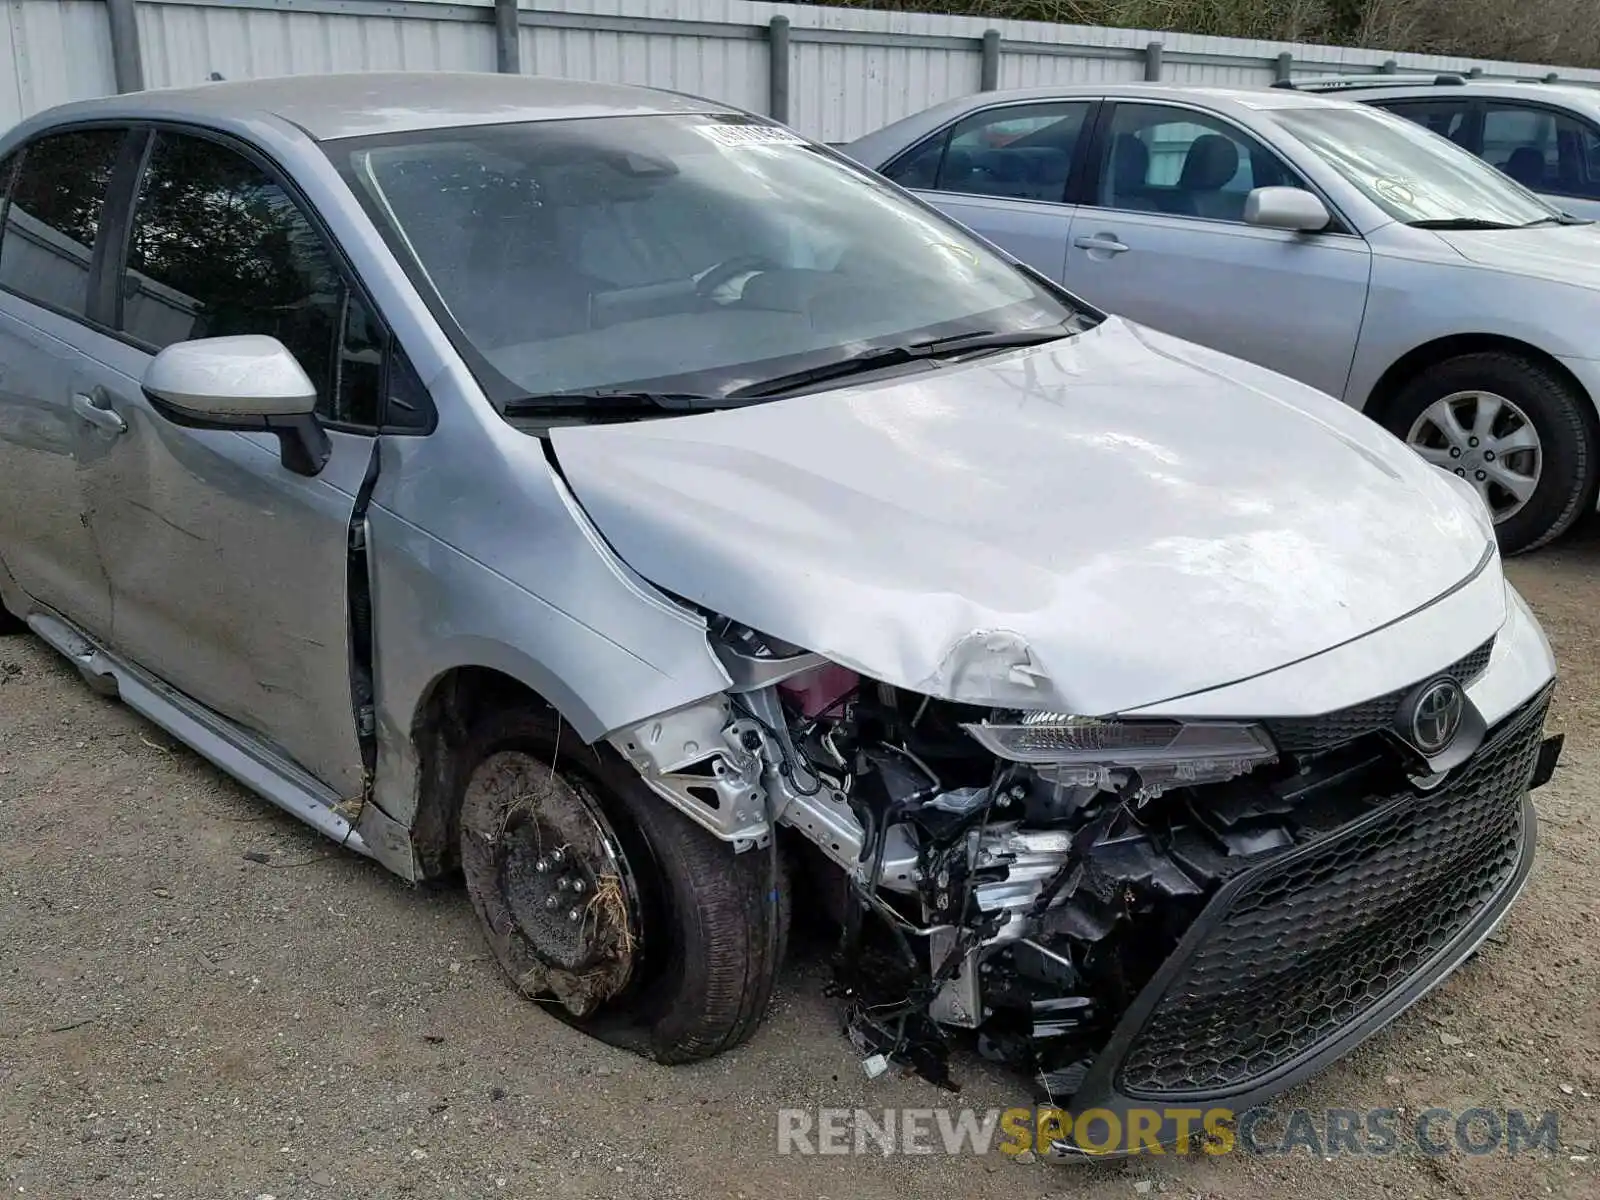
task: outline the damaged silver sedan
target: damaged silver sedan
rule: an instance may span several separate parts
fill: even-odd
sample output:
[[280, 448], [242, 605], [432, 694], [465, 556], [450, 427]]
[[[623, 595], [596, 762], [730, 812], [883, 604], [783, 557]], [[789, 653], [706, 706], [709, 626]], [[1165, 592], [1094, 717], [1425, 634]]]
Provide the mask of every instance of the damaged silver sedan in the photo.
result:
[[713, 1055], [748, 1038], [766, 1008], [796, 905], [832, 916], [841, 931], [834, 986], [858, 1048], [946, 1081], [955, 1044], [1011, 1064], [1068, 1108], [1259, 1102], [1386, 1023], [1473, 952], [1520, 892], [1534, 852], [1532, 789], [1551, 775], [1560, 745], [1542, 733], [1555, 665], [1539, 625], [1505, 579], [1479, 496], [1344, 405], [1283, 377], [1093, 310], [887, 183], [765, 120], [676, 94], [493, 76], [362, 75], [231, 84], [89, 101], [31, 119], [1, 142], [0, 593], [8, 610], [83, 672], [273, 802], [411, 881], [461, 872], [494, 952], [517, 988], [601, 1037], [673, 1063]]

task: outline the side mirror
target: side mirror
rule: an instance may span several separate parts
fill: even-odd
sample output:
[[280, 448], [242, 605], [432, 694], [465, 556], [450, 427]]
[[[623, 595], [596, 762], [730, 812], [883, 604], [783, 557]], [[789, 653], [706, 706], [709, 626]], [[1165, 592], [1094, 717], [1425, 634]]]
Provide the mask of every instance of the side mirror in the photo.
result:
[[278, 436], [283, 466], [302, 475], [316, 476], [331, 456], [331, 441], [313, 412], [317, 398], [314, 386], [292, 354], [275, 338], [258, 334], [193, 340], [173, 344], [158, 353], [147, 369], [142, 384], [145, 396], [162, 417], [189, 428], [267, 431]]
[[1253, 189], [1246, 198], [1243, 219], [1246, 223], [1262, 227], [1299, 232], [1315, 232], [1325, 229], [1331, 221], [1331, 215], [1321, 199], [1314, 194], [1301, 188], [1274, 186]]

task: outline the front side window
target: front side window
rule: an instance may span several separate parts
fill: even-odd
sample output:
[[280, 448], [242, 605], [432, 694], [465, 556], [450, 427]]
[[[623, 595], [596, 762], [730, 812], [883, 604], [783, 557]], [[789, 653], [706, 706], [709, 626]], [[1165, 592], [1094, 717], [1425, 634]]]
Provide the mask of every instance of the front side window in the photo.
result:
[[1280, 126], [1395, 220], [1420, 227], [1469, 229], [1520, 227], [1559, 219], [1555, 210], [1481, 159], [1405, 119], [1368, 106], [1308, 106], [1276, 109], [1271, 116]]
[[1532, 106], [1500, 105], [1490, 102], [1484, 112], [1482, 157], [1522, 185], [1536, 191], [1584, 197], [1600, 197], [1600, 163], [1595, 157], [1597, 138], [1593, 128], [1566, 114]]
[[1065, 302], [952, 224], [785, 130], [739, 119], [663, 115], [568, 120], [415, 132], [325, 143], [324, 147], [411, 272], [497, 404], [531, 394], [640, 388], [717, 396], [883, 346], [952, 334], [1057, 328], [1076, 314]]
[[1242, 221], [1248, 192], [1262, 186], [1298, 186], [1298, 182], [1273, 153], [1237, 128], [1202, 112], [1163, 105], [1118, 104], [1106, 135], [1099, 175], [1098, 204], [1106, 207], [1227, 221]]
[[292, 352], [317, 388], [320, 416], [336, 422], [369, 425], [376, 422], [383, 359], [365, 307], [349, 291], [329, 251], [292, 196], [261, 167], [225, 145], [200, 137], [160, 132], [150, 154], [135, 208], [121, 303], [120, 328], [155, 351], [180, 340], [243, 334], [275, 336]]
[[0, 286], [45, 306], [82, 318], [87, 312], [89, 276], [106, 192], [125, 134], [121, 130], [95, 129], [48, 135], [28, 145], [10, 191], [3, 233], [0, 237]]

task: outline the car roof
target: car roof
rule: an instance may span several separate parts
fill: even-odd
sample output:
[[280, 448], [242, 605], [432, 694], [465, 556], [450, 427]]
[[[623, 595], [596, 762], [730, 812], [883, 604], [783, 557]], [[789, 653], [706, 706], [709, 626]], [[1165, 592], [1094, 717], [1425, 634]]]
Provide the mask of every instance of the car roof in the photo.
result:
[[1578, 84], [1529, 80], [1492, 80], [1473, 78], [1460, 78], [1448, 83], [1435, 83], [1433, 77], [1424, 77], [1409, 83], [1402, 77], [1393, 84], [1361, 83], [1345, 88], [1333, 88], [1312, 93], [1329, 97], [1347, 97], [1354, 100], [1366, 99], [1436, 97], [1443, 100], [1462, 95], [1472, 95], [1538, 101], [1559, 106], [1564, 103], [1580, 107], [1587, 111], [1600, 110], [1600, 90]]
[[40, 115], [48, 123], [70, 120], [188, 119], [203, 123], [208, 119], [271, 116], [293, 123], [317, 140], [459, 126], [583, 117], [738, 111], [716, 102], [660, 90], [529, 76], [462, 72], [368, 72], [269, 78], [130, 93], [68, 104]]
[[1168, 100], [1192, 103], [1251, 125], [1264, 112], [1323, 107], [1362, 108], [1353, 101], [1321, 93], [1290, 90], [1236, 88], [1165, 83], [1106, 83], [989, 91], [947, 100], [867, 135], [849, 144], [845, 152], [868, 166], [879, 167], [900, 152], [967, 113], [996, 106], [1037, 101], [1085, 99], [1136, 100]]

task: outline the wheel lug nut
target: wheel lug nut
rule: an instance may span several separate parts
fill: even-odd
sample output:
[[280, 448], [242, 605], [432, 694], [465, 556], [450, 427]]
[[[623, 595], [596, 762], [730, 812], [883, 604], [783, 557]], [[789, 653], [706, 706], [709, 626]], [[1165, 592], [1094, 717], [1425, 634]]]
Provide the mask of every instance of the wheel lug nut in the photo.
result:
[[1464, 469], [1457, 467], [1454, 472], [1459, 476], [1464, 477], [1465, 473]]
[[554, 910], [558, 906], [559, 902], [558, 898], [552, 894], [545, 900], [545, 908]]
[[582, 880], [571, 880], [571, 891], [576, 895], [581, 895], [585, 890], [585, 885]]
[[543, 858], [539, 858], [535, 864], [535, 870], [539, 873], [547, 873], [550, 868], [549, 862]]
[[549, 856], [549, 860], [552, 865], [560, 865], [565, 859], [564, 852], [559, 848], [552, 851]]
[[1450, 447], [1450, 456], [1453, 458], [1460, 458], [1462, 453], [1461, 449], [1458, 447]]
[[1475, 437], [1471, 437], [1468, 441], [1469, 447], [1476, 448], [1479, 444], [1479, 439]]
[[1491, 462], [1495, 460], [1495, 452], [1486, 449], [1483, 456], [1484, 461]]
[[568, 915], [569, 921], [575, 923], [580, 921], [582, 914], [581, 910], [575, 907], [569, 910]]
[[1482, 481], [1486, 480], [1487, 476], [1485, 471], [1479, 470], [1475, 473], [1476, 480]]
[[570, 879], [566, 877], [563, 877], [557, 880], [557, 889], [563, 891], [567, 890], [571, 885]]

